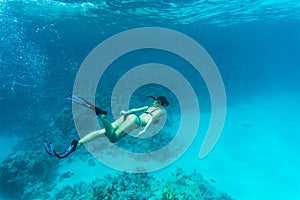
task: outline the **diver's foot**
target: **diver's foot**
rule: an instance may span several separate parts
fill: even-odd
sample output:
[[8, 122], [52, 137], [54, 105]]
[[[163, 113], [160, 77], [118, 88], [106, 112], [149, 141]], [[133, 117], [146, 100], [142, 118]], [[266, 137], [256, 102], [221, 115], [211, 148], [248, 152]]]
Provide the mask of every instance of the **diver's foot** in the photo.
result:
[[44, 143], [44, 147], [46, 151], [49, 155], [58, 157], [59, 158], [65, 158], [70, 155], [70, 154], [76, 150], [78, 143], [78, 141], [77, 140], [73, 140], [68, 148], [65, 152], [61, 153], [57, 153], [53, 147], [52, 144], [46, 141]]
[[68, 147], [71, 148], [70, 151], [71, 153], [75, 151], [79, 142], [77, 142], [79, 141], [74, 139], [71, 143], [72, 144]]
[[97, 115], [107, 115], [107, 111], [99, 109], [100, 108], [95, 107], [96, 116]]
[[103, 110], [100, 109], [85, 99], [82, 98], [76, 95], [72, 94], [69, 95], [65, 97], [65, 98], [85, 107], [92, 110], [97, 114], [95, 115], [99, 115], [102, 114], [107, 115], [107, 111]]
[[78, 143], [78, 141], [77, 140], [73, 140], [68, 148], [65, 152], [59, 154], [55, 152], [55, 149], [54, 152], [56, 157], [61, 158], [65, 158], [70, 155], [70, 154], [76, 150]]

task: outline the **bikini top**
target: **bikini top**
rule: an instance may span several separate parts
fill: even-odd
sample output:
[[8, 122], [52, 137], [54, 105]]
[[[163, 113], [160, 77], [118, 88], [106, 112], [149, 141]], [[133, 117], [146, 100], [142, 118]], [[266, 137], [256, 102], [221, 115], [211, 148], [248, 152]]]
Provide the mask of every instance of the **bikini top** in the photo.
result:
[[158, 110], [160, 109], [158, 108], [151, 110], [153, 111], [149, 111], [147, 110], [151, 107], [148, 107], [145, 111], [144, 113], [149, 114], [152, 116], [153, 116], [152, 112], [153, 113]]

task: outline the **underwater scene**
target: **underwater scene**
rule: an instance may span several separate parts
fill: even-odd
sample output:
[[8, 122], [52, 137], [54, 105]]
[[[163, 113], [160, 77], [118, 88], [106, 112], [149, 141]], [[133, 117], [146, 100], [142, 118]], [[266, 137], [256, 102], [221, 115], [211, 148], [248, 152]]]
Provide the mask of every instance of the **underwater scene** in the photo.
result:
[[0, 200], [46, 199], [111, 200], [249, 200], [258, 199], [295, 200], [300, 198], [300, 163], [299, 159], [300, 145], [300, 67], [300, 2], [295, 0], [180, 0], [174, 1], [164, 0], [0, 0]]

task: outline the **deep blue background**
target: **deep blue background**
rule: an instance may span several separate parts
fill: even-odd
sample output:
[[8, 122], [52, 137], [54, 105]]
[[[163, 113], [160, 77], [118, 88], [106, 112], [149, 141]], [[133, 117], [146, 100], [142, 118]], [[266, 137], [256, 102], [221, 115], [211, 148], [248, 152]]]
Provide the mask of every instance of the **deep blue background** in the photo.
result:
[[[88, 9], [70, 1], [64, 6], [56, 4], [60, 1], [51, 1], [49, 5], [29, 3], [25, 1], [23, 3], [3, 2], [1, 6], [1, 28], [0, 37], [1, 73], [0, 108], [1, 112], [0, 125], [4, 130], [10, 126], [25, 125], [29, 126], [38, 117], [46, 113], [51, 113], [55, 114], [67, 106], [63, 97], [71, 92], [76, 74], [83, 60], [94, 47], [109, 37], [120, 32], [133, 28], [147, 26], [157, 26], [174, 29], [188, 35], [200, 43], [207, 51], [218, 66], [224, 81], [229, 105], [233, 105], [247, 101], [261, 94], [276, 93], [298, 93], [299, 83], [300, 22], [297, 18], [300, 9], [291, 7], [294, 4], [260, 6], [254, 2], [247, 8], [242, 5], [241, 9], [249, 9], [247, 18], [238, 9], [234, 12], [220, 14], [219, 18], [211, 17], [208, 21], [205, 17], [213, 11], [199, 12], [199, 17], [183, 25], [184, 20], [190, 19], [186, 16], [170, 20], [166, 18], [158, 17], [160, 13], [154, 13], [153, 16], [129, 13], [138, 6], [147, 6], [151, 7], [170, 6], [169, 2], [159, 2], [151, 1], [145, 4], [136, 2], [122, 5], [115, 1], [111, 1], [104, 4], [99, 3], [98, 8]], [[124, 66], [126, 70], [136, 65], [154, 61], [160, 63], [169, 65], [179, 70], [189, 78], [198, 95], [202, 97], [201, 102], [205, 112], [209, 109], [210, 102], [207, 90], [199, 74], [193, 77], [193, 71], [187, 71], [181, 67], [188, 64], [184, 60], [166, 52], [144, 50], [139, 52], [133, 52], [115, 61], [114, 66]], [[200, 2], [197, 9], [216, 8], [215, 12], [222, 7], [234, 7], [239, 8], [240, 4], [228, 4]], [[191, 4], [185, 2], [181, 2], [183, 7]], [[251, 10], [259, 10], [251, 16]], [[180, 16], [180, 9], [176, 15]]]

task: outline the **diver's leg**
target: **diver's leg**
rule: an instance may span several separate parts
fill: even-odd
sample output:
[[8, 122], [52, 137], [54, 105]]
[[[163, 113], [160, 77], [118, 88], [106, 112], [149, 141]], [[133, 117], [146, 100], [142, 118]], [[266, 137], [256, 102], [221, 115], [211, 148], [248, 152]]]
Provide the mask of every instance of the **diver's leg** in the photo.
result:
[[136, 115], [132, 114], [127, 116], [125, 121], [122, 122], [124, 123], [120, 123], [120, 126], [116, 126], [114, 123], [114, 127], [111, 123], [106, 117], [105, 115], [101, 115], [100, 118], [105, 128], [105, 134], [113, 144], [121, 139], [133, 130], [137, 128], [139, 126], [135, 124], [138, 122], [138, 118]]
[[137, 116], [133, 114], [129, 114], [131, 115], [128, 115], [126, 119], [118, 128], [118, 129], [115, 130], [115, 137], [119, 139], [123, 138], [124, 133], [126, 135], [128, 134], [138, 127], [140, 125], [136, 125], [139, 123], [139, 120]]
[[81, 144], [85, 144], [99, 137], [104, 136], [105, 132], [105, 129], [100, 129], [102, 130], [98, 130], [90, 133], [85, 136], [79, 140], [78, 145], [77, 143], [77, 148], [81, 146], [83, 145]]
[[111, 124], [114, 129], [115, 129], [121, 125], [125, 120], [125, 116], [123, 115], [120, 117]]
[[115, 129], [112, 125], [110, 121], [107, 119], [105, 115], [100, 115], [100, 118], [104, 126], [105, 130], [105, 135], [110, 139], [112, 138], [114, 133]]

